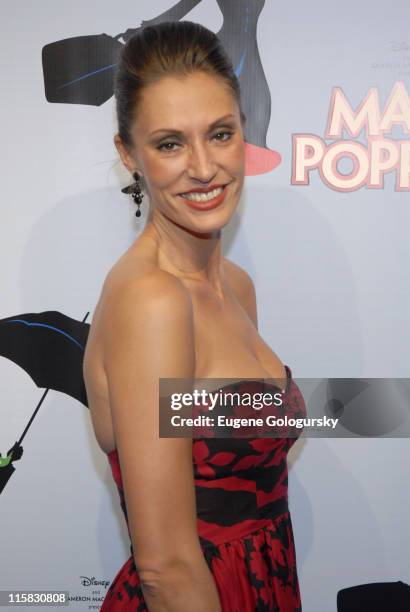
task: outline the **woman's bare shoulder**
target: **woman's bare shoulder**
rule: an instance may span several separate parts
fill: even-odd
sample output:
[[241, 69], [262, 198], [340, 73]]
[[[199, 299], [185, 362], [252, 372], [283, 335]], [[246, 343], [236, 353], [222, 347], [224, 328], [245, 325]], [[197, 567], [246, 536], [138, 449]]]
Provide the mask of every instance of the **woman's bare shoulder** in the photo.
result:
[[153, 301], [166, 300], [176, 301], [189, 299], [189, 294], [185, 286], [178, 277], [160, 268], [152, 261], [146, 257], [135, 255], [122, 258], [111, 267], [104, 281], [101, 295], [102, 301], [107, 305], [111, 305], [119, 301], [130, 299], [135, 303], [136, 299], [140, 305], [152, 306]]
[[119, 336], [138, 335], [141, 350], [145, 350], [144, 343], [159, 342], [158, 333], [163, 330], [162, 341], [173, 336], [174, 329], [183, 327], [189, 335], [193, 335], [193, 316], [192, 301], [186, 288], [179, 278], [142, 258], [130, 258], [116, 263], [109, 271], [105, 278], [92, 323], [92, 333], [98, 336], [102, 359], [105, 363], [104, 358]]
[[249, 273], [244, 268], [224, 257], [222, 260], [223, 269], [230, 286], [234, 292], [238, 300], [245, 310], [257, 328], [257, 318], [256, 295], [255, 287], [252, 279]]
[[243, 290], [248, 290], [254, 286], [253, 280], [248, 272], [238, 264], [223, 256], [222, 261], [225, 272], [230, 280], [238, 289]]

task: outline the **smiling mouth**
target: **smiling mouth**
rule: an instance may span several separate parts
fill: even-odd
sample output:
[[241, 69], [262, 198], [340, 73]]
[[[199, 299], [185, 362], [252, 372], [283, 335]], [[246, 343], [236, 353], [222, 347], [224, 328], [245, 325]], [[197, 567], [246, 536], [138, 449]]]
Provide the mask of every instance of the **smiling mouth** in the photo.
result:
[[202, 202], [206, 202], [210, 201], [214, 199], [224, 191], [226, 185], [216, 188], [212, 190], [205, 193], [201, 192], [194, 192], [184, 193], [178, 194], [179, 196], [192, 201], [201, 203]]

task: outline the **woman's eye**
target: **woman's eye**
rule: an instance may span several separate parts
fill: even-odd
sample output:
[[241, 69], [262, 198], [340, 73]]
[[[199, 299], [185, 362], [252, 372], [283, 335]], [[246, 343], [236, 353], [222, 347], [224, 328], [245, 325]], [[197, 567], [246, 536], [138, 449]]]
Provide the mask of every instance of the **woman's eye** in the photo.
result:
[[177, 143], [171, 142], [166, 142], [161, 144], [156, 148], [161, 151], [172, 151], [176, 150], [172, 148], [165, 148], [171, 146], [177, 146]]
[[222, 131], [215, 134], [215, 137], [220, 136], [227, 136], [227, 138], [217, 138], [217, 140], [221, 140], [223, 141], [230, 140], [228, 139], [232, 136], [233, 132], [229, 131]]
[[[176, 150], [174, 147], [178, 147], [178, 143], [170, 141], [168, 142], [164, 142], [157, 146], [157, 150], [168, 152], [172, 152]], [[218, 140], [223, 142], [229, 140], [234, 133], [230, 131], [221, 131], [213, 135]]]

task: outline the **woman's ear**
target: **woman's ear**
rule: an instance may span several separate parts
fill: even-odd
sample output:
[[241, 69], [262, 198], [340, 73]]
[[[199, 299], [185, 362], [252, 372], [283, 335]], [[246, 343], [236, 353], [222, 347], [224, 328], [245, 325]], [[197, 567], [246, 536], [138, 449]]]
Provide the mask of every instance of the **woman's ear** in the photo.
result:
[[114, 137], [114, 143], [117, 150], [124, 165], [129, 171], [131, 174], [136, 171], [139, 173], [141, 172], [136, 167], [135, 159], [132, 156], [128, 148], [124, 144], [121, 139], [117, 132]]

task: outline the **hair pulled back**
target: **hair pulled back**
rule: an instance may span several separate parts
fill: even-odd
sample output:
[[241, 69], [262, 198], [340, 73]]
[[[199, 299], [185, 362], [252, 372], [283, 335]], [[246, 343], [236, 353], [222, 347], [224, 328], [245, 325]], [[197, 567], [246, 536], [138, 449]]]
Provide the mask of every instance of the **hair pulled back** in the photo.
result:
[[210, 30], [200, 24], [189, 21], [167, 21], [161, 23], [140, 28], [134, 35], [129, 38], [121, 51], [114, 85], [119, 136], [125, 146], [132, 148], [131, 126], [135, 118], [141, 93], [144, 87], [157, 81], [163, 77], [173, 75], [187, 75], [199, 70], [220, 78], [230, 87], [239, 107], [242, 124], [247, 120], [242, 109], [240, 95], [240, 85], [230, 60], [218, 37]]

